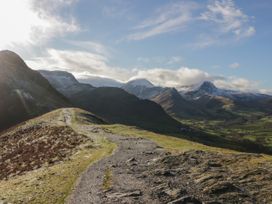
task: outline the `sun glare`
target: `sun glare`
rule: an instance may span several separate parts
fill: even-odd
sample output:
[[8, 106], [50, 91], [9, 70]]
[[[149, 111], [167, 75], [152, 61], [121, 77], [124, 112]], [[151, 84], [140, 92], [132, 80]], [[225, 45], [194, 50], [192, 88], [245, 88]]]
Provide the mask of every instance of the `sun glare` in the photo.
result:
[[23, 44], [31, 42], [33, 39], [33, 32], [37, 27], [43, 23], [41, 19], [39, 18], [37, 13], [34, 12], [31, 8], [30, 0], [0, 0], [0, 25], [1, 29], [0, 36], [0, 49], [5, 49], [14, 43], [18, 43]]

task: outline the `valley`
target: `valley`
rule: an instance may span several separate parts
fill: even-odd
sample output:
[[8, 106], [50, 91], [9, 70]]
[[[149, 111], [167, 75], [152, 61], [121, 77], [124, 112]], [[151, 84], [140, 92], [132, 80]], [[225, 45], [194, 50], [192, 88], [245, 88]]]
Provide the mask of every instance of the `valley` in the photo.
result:
[[199, 120], [181, 120], [182, 123], [208, 133], [208, 134], [215, 135], [233, 140], [248, 140], [267, 147], [270, 148], [272, 147], [272, 123], [271, 116], [259, 116], [257, 117], [250, 117], [245, 120], [223, 121], [205, 120], [207, 121]]

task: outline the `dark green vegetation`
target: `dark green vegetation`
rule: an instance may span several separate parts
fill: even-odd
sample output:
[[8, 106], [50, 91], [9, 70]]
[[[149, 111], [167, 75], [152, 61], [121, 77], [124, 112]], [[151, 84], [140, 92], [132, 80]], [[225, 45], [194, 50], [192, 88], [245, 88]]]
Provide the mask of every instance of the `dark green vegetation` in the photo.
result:
[[[272, 147], [272, 116], [256, 116], [239, 118], [235, 120], [229, 121], [219, 121], [205, 120], [207, 121], [199, 120], [182, 120], [182, 123], [206, 133], [213, 137], [227, 140], [232, 142], [239, 143], [245, 147], [248, 146], [249, 151], [253, 151], [257, 148], [260, 151], [266, 150], [269, 153], [271, 153]], [[251, 145], [255, 143], [257, 145]]]
[[1, 97], [0, 104], [0, 131], [25, 120], [60, 107], [67, 106], [69, 105], [68, 101], [48, 83], [48, 81], [41, 76], [41, 74], [28, 68], [22, 59], [16, 54], [12, 52], [8, 51], [0, 51], [0, 93]]

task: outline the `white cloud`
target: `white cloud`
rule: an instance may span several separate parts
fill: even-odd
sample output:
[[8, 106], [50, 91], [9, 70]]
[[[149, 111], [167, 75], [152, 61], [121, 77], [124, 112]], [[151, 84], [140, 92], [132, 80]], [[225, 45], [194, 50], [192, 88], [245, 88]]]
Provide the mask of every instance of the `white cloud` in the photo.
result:
[[151, 66], [149, 65], [156, 66], [156, 65], [163, 66], [168, 66], [176, 65], [180, 64], [183, 60], [184, 59], [180, 56], [162, 57], [164, 56], [157, 56], [155, 57], [139, 57], [138, 56], [137, 61], [140, 65], [141, 66]]
[[1, 27], [0, 38], [0, 49], [9, 49], [10, 47], [14, 47], [19, 44], [19, 45], [40, 44], [48, 40], [57, 36], [61, 36], [67, 33], [78, 31], [79, 27], [75, 19], [68, 13], [63, 14], [65, 18], [59, 14], [64, 8], [72, 5], [77, 0], [66, 0], [68, 1], [60, 0], [10, 0], [6, 1], [0, 1], [0, 23]]
[[179, 56], [174, 56], [170, 58], [166, 64], [169, 65], [177, 64], [183, 61], [183, 58]]
[[67, 43], [78, 48], [88, 51], [103, 55], [109, 57], [113, 51], [113, 50], [107, 47], [100, 43], [92, 41], [73, 41], [69, 40], [71, 41], [67, 41]]
[[249, 37], [255, 34], [256, 31], [254, 27], [250, 25], [250, 17], [244, 13], [241, 9], [237, 8], [233, 0], [214, 0], [209, 4], [207, 6], [207, 11], [201, 14], [201, 15], [200, 19], [205, 21], [214, 23], [217, 27], [221, 33], [234, 35], [238, 38]]
[[129, 40], [141, 40], [154, 36], [164, 33], [166, 33], [182, 29], [192, 20], [192, 11], [197, 8], [197, 4], [193, 2], [184, 1], [180, 1], [182, 2], [171, 4], [170, 4], [162, 8], [158, 9], [154, 15], [148, 19], [145, 20], [133, 29], [137, 32], [135, 32], [131, 34], [126, 38]]
[[220, 41], [218, 37], [216, 36], [209, 35], [205, 34], [200, 34], [196, 40], [196, 42], [192, 43], [190, 46], [190, 47], [200, 49], [209, 47], [213, 45], [219, 44]]
[[61, 70], [68, 71], [78, 76], [89, 75], [107, 77], [114, 78], [118, 80], [125, 81], [133, 75], [133, 71], [122, 69], [117, 67], [113, 67], [108, 64], [108, 58], [100, 54], [92, 52], [76, 50], [66, 50], [48, 49], [44, 56], [34, 58], [26, 61], [29, 66], [35, 69]]
[[241, 9], [236, 6], [233, 0], [209, 0], [204, 10], [200, 6], [201, 4], [194, 1], [181, 1], [178, 3], [169, 3], [168, 5], [158, 9], [153, 16], [145, 20], [132, 29], [134, 32], [127, 36], [127, 40], [142, 40], [154, 36], [175, 31], [179, 31], [188, 27], [189, 24], [192, 28], [201, 26], [198, 30], [202, 30], [204, 25], [206, 33], [195, 34], [196, 40], [194, 43], [189, 43], [192, 48], [205, 48], [214, 45], [221, 45], [226, 44], [232, 41], [248, 38], [256, 34], [256, 30], [251, 21], [253, 18], [244, 13]]
[[242, 66], [237, 62], [231, 64], [228, 66], [232, 69], [238, 69]]
[[64, 50], [48, 49], [46, 55], [26, 61], [29, 66], [36, 69], [60, 70], [69, 71], [79, 78], [89, 76], [98, 76], [110, 78], [125, 82], [132, 79], [139, 78], [146, 78], [154, 84], [156, 85], [170, 87], [177, 87], [199, 84], [205, 81], [211, 81], [221, 88], [245, 91], [253, 91], [265, 93], [271, 93], [271, 90], [261, 89], [258, 82], [242, 78], [234, 77], [227, 77], [217, 76], [195, 68], [182, 67], [178, 69], [152, 68], [148, 69], [143, 68], [127, 69], [111, 66], [108, 61], [107, 57], [103, 56], [103, 55], [91, 52], [75, 50]]
[[236, 90], [244, 91], [246, 92], [255, 91], [257, 92], [261, 90], [258, 82], [249, 80], [244, 78], [234, 77], [230, 77], [226, 78], [217, 80], [214, 81], [217, 86], [222, 88]]
[[208, 80], [212, 80], [212, 76], [209, 74], [203, 71], [196, 69], [192, 69], [184, 67], [177, 70], [173, 70], [157, 68], [153, 69], [145, 70], [137, 70], [137, 74], [133, 77], [130, 79], [139, 78], [145, 78], [149, 80], [153, 83], [157, 85], [171, 87], [176, 87], [195, 84]]

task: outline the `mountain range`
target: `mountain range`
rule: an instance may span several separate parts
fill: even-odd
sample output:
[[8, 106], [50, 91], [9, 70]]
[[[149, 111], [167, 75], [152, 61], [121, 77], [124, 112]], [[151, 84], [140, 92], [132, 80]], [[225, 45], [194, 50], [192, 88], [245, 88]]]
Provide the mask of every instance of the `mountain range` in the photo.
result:
[[76, 106], [82, 108], [91, 112], [102, 118], [109, 123], [118, 123], [137, 126], [146, 129], [161, 131], [179, 132], [182, 125], [165, 113], [165, 112], [159, 105], [152, 101], [140, 99], [133, 95], [128, 93], [122, 89], [114, 87], [101, 87], [97, 88], [90, 85], [78, 82], [73, 75], [67, 72], [55, 71], [40, 71], [41, 74], [62, 94], [66, 97]]
[[261, 112], [265, 114], [271, 113], [271, 102], [272, 96], [263, 94], [242, 92], [238, 91], [221, 89], [216, 87], [212, 82], [206, 81], [199, 86], [195, 86], [195, 89], [186, 92], [178, 90], [174, 88], [161, 87], [157, 86], [151, 86], [150, 82], [146, 81], [142, 83], [144, 79], [140, 79], [137, 84], [137, 80], [132, 80], [133, 83], [129, 82], [122, 86], [123, 89], [130, 93], [135, 95], [140, 98], [148, 99], [154, 101], [163, 107], [168, 114], [180, 119], [192, 118], [205, 119], [231, 119], [239, 117], [239, 112]]
[[[268, 95], [253, 93], [247, 93], [236, 91], [220, 89], [211, 82], [205, 82], [187, 92], [179, 91], [175, 88], [164, 87], [156, 86], [145, 79], [135, 79], [127, 83], [123, 83], [120, 88], [116, 87], [107, 87], [100, 83], [101, 87], [96, 87], [90, 84], [80, 82], [70, 73], [62, 71], [47, 71], [43, 70], [37, 71], [31, 70], [18, 55], [10, 51], [2, 51], [0, 54], [0, 79], [1, 95], [3, 98], [0, 103], [0, 130], [3, 130], [31, 118], [61, 107], [78, 107], [83, 109], [89, 111], [106, 122], [112, 124], [121, 124], [128, 125], [159, 132], [163, 132], [180, 136], [207, 144], [212, 145], [232, 147], [239, 143], [238, 148], [244, 146], [246, 151], [255, 143], [251, 141], [232, 141], [240, 138], [224, 138], [224, 133], [222, 137], [212, 137], [208, 131], [198, 129], [202, 126], [192, 126], [186, 122], [192, 120], [201, 121], [218, 120], [223, 121], [227, 124], [233, 124], [234, 121], [241, 121], [245, 124], [246, 121], [256, 121], [260, 115], [267, 116], [271, 115], [272, 101], [272, 97]], [[259, 150], [262, 146], [254, 147], [254, 149]], [[267, 142], [261, 142], [260, 144], [267, 144]], [[262, 141], [266, 141], [266, 139], [262, 137]]]

